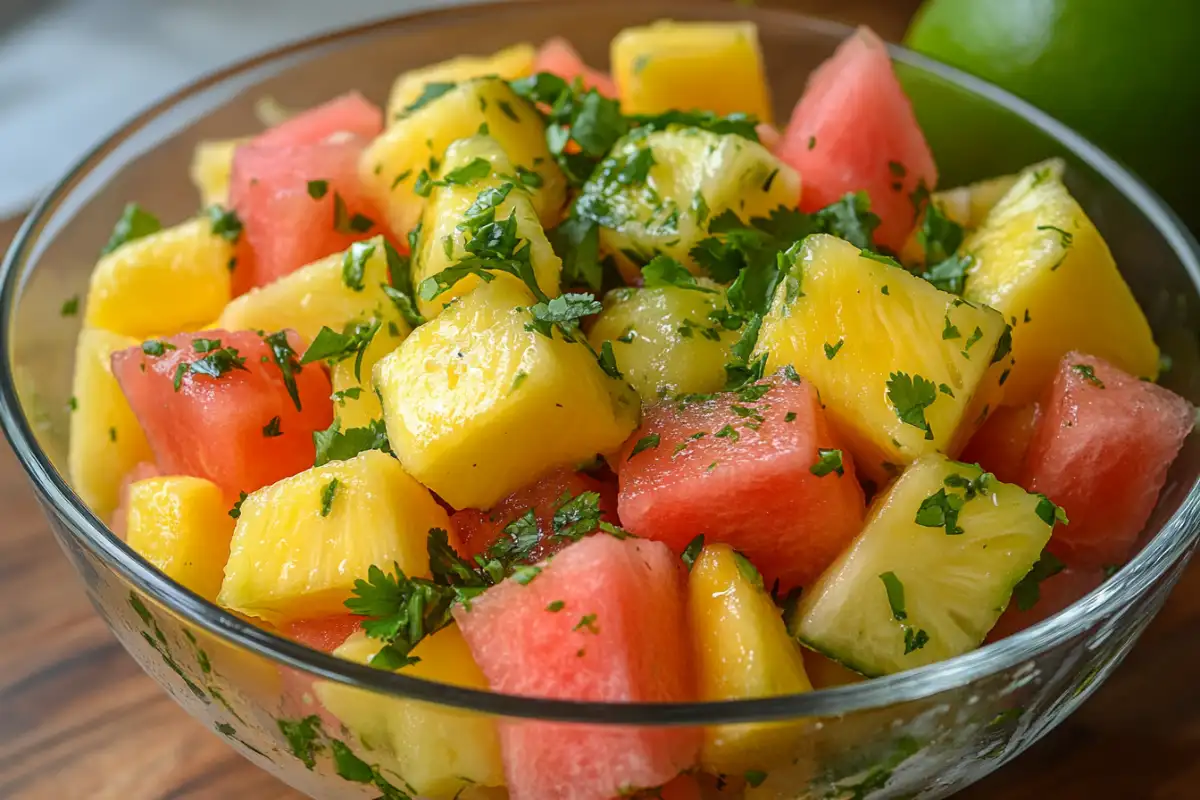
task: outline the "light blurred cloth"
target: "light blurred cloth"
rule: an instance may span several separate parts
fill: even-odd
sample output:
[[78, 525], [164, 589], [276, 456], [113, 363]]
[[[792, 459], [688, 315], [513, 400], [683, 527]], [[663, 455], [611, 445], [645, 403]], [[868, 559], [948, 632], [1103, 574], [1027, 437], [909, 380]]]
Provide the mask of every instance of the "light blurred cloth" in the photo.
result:
[[0, 111], [0, 220], [24, 209], [70, 167], [78, 157], [138, 111], [206, 72], [253, 54], [325, 30], [347, 26], [417, 8], [457, 4], [462, 0], [157, 0], [0, 0], [7, 7], [0, 23]]

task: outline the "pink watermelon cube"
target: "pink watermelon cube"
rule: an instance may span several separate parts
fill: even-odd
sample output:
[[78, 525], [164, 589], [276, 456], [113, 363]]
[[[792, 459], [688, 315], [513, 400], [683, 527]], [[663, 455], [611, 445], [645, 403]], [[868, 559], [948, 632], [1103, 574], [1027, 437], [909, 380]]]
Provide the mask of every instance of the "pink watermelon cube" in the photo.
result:
[[[572, 544], [541, 565], [542, 571], [524, 585], [510, 578], [454, 612], [463, 635], [492, 690], [510, 694], [580, 701], [629, 702], [685, 702], [695, 699], [686, 629], [682, 564], [662, 543], [597, 535]], [[661, 786], [693, 764], [701, 738], [696, 729], [629, 727], [513, 720], [499, 722], [508, 789], [513, 800], [609, 800], [633, 788]]]
[[362, 189], [358, 177], [358, 160], [368, 140], [351, 134], [341, 134], [323, 143], [275, 146], [246, 145], [235, 150], [230, 186], [230, 200], [243, 222], [246, 239], [252, 252], [250, 285], [262, 286], [321, 258], [348, 248], [352, 243], [382, 233], [379, 214]]
[[799, 207], [809, 213], [841, 199], [848, 192], [867, 191], [872, 209], [881, 219], [874, 241], [898, 253], [917, 220], [910, 194], [922, 184], [932, 191], [937, 181], [937, 167], [910, 104], [895, 74], [884, 42], [870, 29], [862, 27], [839, 47], [835, 54], [812, 74], [805, 93], [795, 108], [776, 155], [800, 172], [803, 188]]
[[783, 589], [810, 584], [860, 532], [864, 517], [864, 495], [856, 478], [852, 458], [828, 424], [814, 386], [806, 381], [794, 382], [779, 375], [759, 385], [768, 391], [753, 403], [727, 393], [702, 402], [669, 402], [646, 408], [642, 427], [629, 438], [616, 466], [619, 477], [618, 513], [625, 527], [639, 536], [662, 541], [679, 554], [697, 534], [704, 534], [708, 542], [727, 543], [744, 553], [762, 572], [769, 588], [777, 579]]
[[1024, 477], [1024, 463], [1039, 415], [1037, 402], [1018, 407], [1004, 406], [996, 409], [973, 435], [959, 457], [960, 462], [976, 463], [995, 475], [1002, 482], [1020, 484]]
[[574, 48], [565, 38], [555, 37], [545, 42], [537, 53], [533, 68], [534, 74], [546, 72], [556, 75], [569, 83], [580, 77], [585, 88], [593, 88], [602, 95], [609, 98], [617, 98], [616, 85], [608, 74], [588, 67]]
[[350, 92], [321, 105], [304, 111], [255, 137], [250, 144], [257, 147], [273, 146], [278, 147], [319, 144], [336, 135], [347, 134], [369, 139], [379, 135], [383, 128], [383, 114], [381, 109], [368, 101], [359, 92]]
[[1098, 568], [1127, 561], [1156, 503], [1171, 464], [1194, 423], [1194, 411], [1188, 401], [1155, 384], [1142, 381], [1097, 358], [1075, 352], [1066, 354], [1041, 404], [1042, 411], [1029, 446], [1022, 484], [1031, 491], [1043, 493], [1066, 511], [1070, 525], [1056, 526], [1048, 549], [1070, 566]]
[[[213, 330], [181, 334], [162, 340], [162, 355], [150, 355], [140, 346], [113, 354], [113, 372], [145, 432], [162, 474], [203, 477], [219, 485], [231, 500], [311, 467], [315, 456], [312, 432], [328, 428], [333, 417], [330, 380], [318, 364], [301, 367], [293, 376], [301, 408], [296, 407], [269, 345], [255, 332]], [[224, 370], [216, 377], [197, 371], [178, 372], [180, 365], [190, 365], [226, 348], [233, 348], [243, 367]], [[289, 333], [288, 340], [295, 353], [302, 353], [306, 345], [297, 334]]]

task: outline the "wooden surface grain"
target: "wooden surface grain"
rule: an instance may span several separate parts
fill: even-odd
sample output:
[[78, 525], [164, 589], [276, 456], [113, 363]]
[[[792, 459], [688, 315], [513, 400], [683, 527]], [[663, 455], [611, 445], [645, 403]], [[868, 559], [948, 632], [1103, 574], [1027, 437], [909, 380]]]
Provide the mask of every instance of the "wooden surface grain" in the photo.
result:
[[[0, 444], [0, 797], [4, 800], [222, 800], [227, 799], [296, 800], [301, 796], [239, 757], [218, 736], [191, 719], [133, 663], [93, 612], [73, 571], [55, 543], [14, 454]], [[1017, 761], [960, 795], [965, 800], [1004, 800], [1053, 797], [1057, 800], [1190, 800], [1200, 795], [1200, 565], [1193, 565], [1141, 642], [1117, 673], [1072, 717]], [[804, 5], [852, 21], [869, 21], [888, 38], [899, 38], [916, 0], [832, 0]], [[0, 251], [16, 231], [16, 221], [0, 222]]]

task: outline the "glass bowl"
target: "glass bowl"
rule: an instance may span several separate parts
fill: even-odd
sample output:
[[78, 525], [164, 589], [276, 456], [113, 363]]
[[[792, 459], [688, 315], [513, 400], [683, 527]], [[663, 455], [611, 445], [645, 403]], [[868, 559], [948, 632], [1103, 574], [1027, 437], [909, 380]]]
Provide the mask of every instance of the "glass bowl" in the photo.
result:
[[[558, 725], [594, 744], [669, 727], [772, 721], [803, 721], [807, 734], [749, 796], [791, 798], [942, 797], [977, 780], [1021, 752], [1084, 701], [1127, 654], [1180, 575], [1200, 532], [1200, 447], [1192, 436], [1172, 469], [1139, 555], [1106, 584], [1061, 613], [1014, 636], [953, 660], [876, 680], [794, 696], [726, 703], [664, 705], [579, 703], [507, 696], [458, 688], [344, 662], [264, 631], [206, 602], [163, 576], [106, 529], [64, 481], [71, 362], [78, 321], [58, 315], [64, 298], [84, 294], [95, 259], [125, 201], [135, 199], [172, 221], [191, 215], [198, 202], [186, 176], [192, 149], [202, 139], [238, 136], [257, 129], [254, 101], [268, 94], [287, 107], [306, 107], [353, 88], [380, 102], [397, 72], [465, 52], [489, 52], [514, 42], [566, 35], [593, 65], [604, 66], [609, 39], [622, 28], [662, 18], [750, 19], [757, 22], [781, 119], [801, 93], [808, 73], [849, 33], [849, 28], [787, 12], [664, 0], [567, 5], [548, 0], [426, 12], [315, 38], [212, 75], [147, 110], [78, 163], [32, 212], [4, 262], [0, 309], [4, 354], [0, 375], [0, 418], [63, 547], [85, 582], [90, 599], [129, 653], [190, 713], [248, 758], [314, 798], [411, 795], [386, 754], [366, 748], [328, 716], [311, 756], [303, 729], [287, 723], [320, 713], [314, 689], [340, 688], [369, 704], [400, 704], [450, 726], [465, 713], [493, 715], [502, 726]], [[891, 50], [948, 185], [1010, 172], [1051, 155], [1066, 158], [1070, 187], [1107, 240], [1173, 365], [1163, 382], [1195, 403], [1200, 403], [1200, 271], [1196, 244], [1167, 208], [1132, 175], [1070, 130], [988, 84], [896, 47]], [[730, 776], [725, 796], [739, 797], [744, 776]], [[380, 788], [376, 773], [396, 789]]]

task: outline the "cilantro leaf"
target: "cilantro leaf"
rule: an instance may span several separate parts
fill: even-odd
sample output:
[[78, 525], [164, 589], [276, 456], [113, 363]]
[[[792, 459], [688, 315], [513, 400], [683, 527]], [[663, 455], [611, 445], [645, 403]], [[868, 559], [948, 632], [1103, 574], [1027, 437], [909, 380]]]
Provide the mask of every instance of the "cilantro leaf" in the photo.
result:
[[162, 227], [159, 219], [136, 203], [130, 203], [125, 206], [122, 215], [116, 224], [107, 243], [101, 251], [101, 255], [107, 255], [123, 245], [160, 231]]
[[816, 212], [814, 216], [820, 232], [830, 233], [849, 242], [861, 250], [871, 250], [873, 246], [873, 233], [880, 223], [880, 218], [870, 210], [871, 205], [869, 195], [864, 191], [847, 193], [843, 198]]
[[714, 293], [714, 290], [699, 285], [694, 277], [679, 261], [664, 254], [658, 254], [641, 269], [644, 287], [649, 289], [667, 287], [674, 287], [693, 290], [705, 293]]
[[386, 453], [391, 453], [384, 420], [372, 420], [365, 427], [351, 428], [341, 432], [341, 420], [336, 417], [328, 429], [312, 433], [316, 451], [314, 466], [319, 467], [332, 461], [343, 461], [348, 460], [367, 450], [379, 450]]
[[898, 621], [905, 621], [907, 617], [905, 596], [903, 584], [892, 571], [887, 571], [878, 576], [884, 584], [888, 601], [894, 619]]
[[646, 450], [656, 448], [660, 445], [660, 435], [653, 433], [640, 438], [635, 444], [627, 460], [630, 460], [637, 455]]
[[1048, 551], [1043, 551], [1038, 560], [1029, 571], [1013, 589], [1012, 597], [1020, 611], [1028, 611], [1033, 608], [1040, 598], [1040, 583], [1045, 580], [1065, 570], [1065, 564]]
[[362, 628], [369, 637], [383, 641], [385, 646], [371, 659], [370, 665], [391, 671], [417, 662], [409, 653], [420, 641], [452, 623], [451, 609], [457, 594], [451, 587], [443, 586], [426, 579], [407, 577], [397, 563], [393, 565], [393, 572], [386, 573], [374, 564], [369, 568], [367, 580], [357, 579], [352, 590], [353, 596], [345, 601], [345, 605], [351, 612], [369, 618], [362, 622]]
[[681, 558], [689, 572], [693, 567], [696, 560], [700, 555], [704, 547], [704, 542], [705, 538], [703, 534], [699, 534], [692, 539], [681, 554]]
[[413, 287], [411, 281], [411, 262], [409, 257], [401, 254], [385, 239], [384, 244], [385, 254], [391, 285], [383, 284], [382, 289], [393, 303], [404, 320], [410, 327], [416, 328], [426, 321], [418, 309], [413, 297]]
[[301, 411], [301, 402], [295, 376], [302, 368], [296, 354], [289, 341], [286, 330], [282, 330], [275, 333], [264, 336], [263, 340], [271, 350], [273, 360], [280, 371], [287, 391], [296, 409]]
[[1083, 380], [1101, 389], [1105, 388], [1104, 383], [1096, 376], [1093, 366], [1086, 364], [1075, 364], [1071, 366], [1071, 370], [1082, 376]]
[[940, 290], [955, 294], [961, 294], [963, 290], [967, 273], [973, 262], [972, 258], [968, 255], [959, 255], [955, 254], [927, 268], [921, 277]]
[[923, 248], [925, 265], [937, 265], [953, 257], [963, 242], [964, 230], [962, 226], [947, 217], [937, 203], [930, 202], [926, 204], [920, 228], [917, 232], [917, 242]]
[[376, 245], [368, 242], [355, 242], [350, 247], [343, 258], [342, 271], [343, 282], [349, 288], [360, 293], [364, 288], [364, 276], [367, 262], [375, 253]]
[[307, 181], [306, 188], [308, 194], [312, 199], [317, 200], [321, 199], [328, 193], [328, 181], [324, 180], [311, 180]]
[[810, 472], [818, 477], [823, 477], [834, 471], [839, 477], [844, 475], [843, 457], [841, 449], [829, 449], [817, 448], [818, 460], [810, 468]]
[[332, 510], [333, 501], [340, 484], [338, 478], [333, 478], [331, 481], [322, 487], [320, 501], [321, 499], [320, 514], [323, 517], [328, 517]]
[[1046, 495], [1040, 493], [1038, 505], [1035, 508], [1035, 512], [1040, 519], [1047, 525], [1053, 527], [1057, 522], [1067, 526], [1069, 523], [1065, 510], [1051, 501]]
[[548, 234], [555, 253], [560, 255], [563, 263], [562, 282], [564, 287], [583, 286], [594, 292], [600, 292], [603, 281], [603, 269], [599, 259], [599, 225], [591, 220], [583, 218], [572, 213]]
[[534, 321], [526, 324], [526, 329], [537, 332], [551, 339], [553, 330], [556, 326], [568, 341], [573, 341], [573, 335], [578, 329], [580, 320], [587, 316], [598, 313], [602, 310], [602, 305], [593, 295], [585, 293], [567, 293], [545, 302], [535, 304], [528, 309]]
[[421, 109], [454, 89], [457, 84], [453, 82], [431, 82], [424, 85], [420, 94], [407, 106], [400, 112], [399, 117], [407, 116]]
[[209, 205], [203, 212], [212, 222], [211, 233], [215, 236], [223, 238], [231, 244], [237, 243], [243, 231], [243, 225], [237, 213], [232, 209], [226, 209], [219, 204]]
[[356, 380], [361, 383], [361, 368], [365, 352], [381, 326], [380, 320], [374, 318], [368, 322], [348, 323], [345, 333], [338, 333], [324, 325], [299, 361], [302, 365], [324, 360], [332, 364], [354, 357], [354, 372]]
[[181, 391], [183, 377], [187, 374], [202, 375], [217, 379], [223, 375], [236, 370], [248, 371], [245, 365], [246, 358], [239, 355], [238, 350], [232, 347], [220, 347], [219, 340], [196, 339], [193, 343], [193, 349], [206, 355], [190, 363], [182, 362], [178, 365], [174, 377], [174, 391]]
[[697, 128], [721, 135], [731, 134], [756, 142], [760, 141], [756, 128], [759, 121], [755, 116], [737, 112], [726, 116], [722, 116], [710, 111], [692, 110], [693, 111], [671, 110], [653, 115], [633, 115], [629, 118], [635, 126], [648, 131], [664, 130], [671, 126]]
[[320, 717], [316, 715], [311, 715], [300, 720], [292, 721], [281, 718], [276, 721], [281, 733], [287, 741], [291, 751], [309, 770], [313, 770], [316, 765], [315, 755], [325, 748], [319, 736], [320, 724]]
[[931, 440], [935, 437], [925, 416], [925, 410], [937, 400], [937, 392], [934, 384], [919, 375], [911, 376], [903, 372], [895, 372], [890, 374], [886, 385], [887, 397], [897, 416], [902, 422], [925, 432], [925, 439]]
[[947, 535], [959, 535], [965, 532], [957, 523], [958, 515], [965, 501], [963, 497], [955, 493], [947, 493], [944, 488], [940, 488], [936, 493], [925, 498], [920, 505], [914, 519], [916, 524], [925, 527], [944, 527]]

